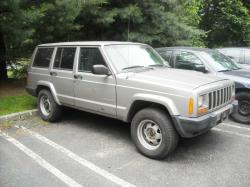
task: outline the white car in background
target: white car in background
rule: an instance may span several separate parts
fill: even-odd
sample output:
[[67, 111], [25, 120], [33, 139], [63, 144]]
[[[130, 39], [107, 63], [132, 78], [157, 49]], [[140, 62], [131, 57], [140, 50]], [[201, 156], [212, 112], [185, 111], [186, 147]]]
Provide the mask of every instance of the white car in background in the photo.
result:
[[244, 47], [232, 47], [228, 48], [221, 48], [217, 49], [217, 50], [230, 58], [234, 61], [239, 64], [239, 66], [245, 69], [250, 69], [250, 48]]

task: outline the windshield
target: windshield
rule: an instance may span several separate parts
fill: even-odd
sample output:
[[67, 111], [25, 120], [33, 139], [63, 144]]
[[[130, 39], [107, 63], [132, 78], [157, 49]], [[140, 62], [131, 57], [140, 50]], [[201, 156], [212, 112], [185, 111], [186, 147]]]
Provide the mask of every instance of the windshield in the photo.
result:
[[236, 70], [240, 69], [238, 65], [229, 58], [225, 56], [219, 52], [215, 51], [205, 51], [201, 52], [201, 54], [211, 65], [217, 72], [221, 72], [228, 71]]
[[118, 71], [119, 72], [123, 70], [125, 70], [137, 68], [141, 68], [157, 66], [165, 66], [169, 67], [167, 62], [162, 59], [152, 48], [146, 45], [138, 45], [134, 44], [136, 45], [113, 45], [105, 46], [105, 51], [115, 67]]

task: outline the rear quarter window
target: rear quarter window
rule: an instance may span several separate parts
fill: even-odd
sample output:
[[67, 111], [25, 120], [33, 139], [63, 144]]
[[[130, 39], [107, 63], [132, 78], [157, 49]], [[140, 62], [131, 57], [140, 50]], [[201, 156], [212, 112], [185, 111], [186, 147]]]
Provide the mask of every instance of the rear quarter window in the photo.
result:
[[31, 66], [35, 67], [44, 68], [48, 68], [50, 64], [51, 59], [53, 52], [54, 48], [38, 48], [36, 52], [35, 57], [33, 63], [33, 65]]

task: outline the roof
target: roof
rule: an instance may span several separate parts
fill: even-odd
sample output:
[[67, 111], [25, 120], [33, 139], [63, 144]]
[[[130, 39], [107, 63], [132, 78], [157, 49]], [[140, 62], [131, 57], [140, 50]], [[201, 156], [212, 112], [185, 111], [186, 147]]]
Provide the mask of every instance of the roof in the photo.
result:
[[74, 42], [66, 42], [54, 43], [50, 43], [42, 44], [38, 45], [38, 47], [53, 46], [76, 46], [83, 45], [96, 46], [111, 45], [132, 44], [142, 44], [140, 43], [131, 42], [115, 41], [76, 41]]
[[177, 47], [167, 47], [157, 48], [156, 50], [160, 51], [165, 50], [179, 50], [194, 51], [210, 51], [214, 49], [205, 48], [193, 47], [185, 47], [179, 46], [181, 47], [175, 46]]

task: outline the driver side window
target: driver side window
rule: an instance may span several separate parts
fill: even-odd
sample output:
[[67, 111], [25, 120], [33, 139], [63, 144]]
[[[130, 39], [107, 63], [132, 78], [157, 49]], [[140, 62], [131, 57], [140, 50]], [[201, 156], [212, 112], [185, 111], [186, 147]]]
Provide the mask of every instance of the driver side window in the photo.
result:
[[204, 67], [204, 64], [203, 63], [197, 56], [190, 52], [181, 52], [176, 55], [175, 68], [179, 69], [196, 70], [200, 67]]
[[80, 57], [79, 62], [78, 71], [83, 72], [91, 72], [93, 65], [97, 65], [101, 64], [102, 65], [106, 65], [101, 53], [100, 52], [98, 48], [86, 48], [81, 47], [80, 50]]

